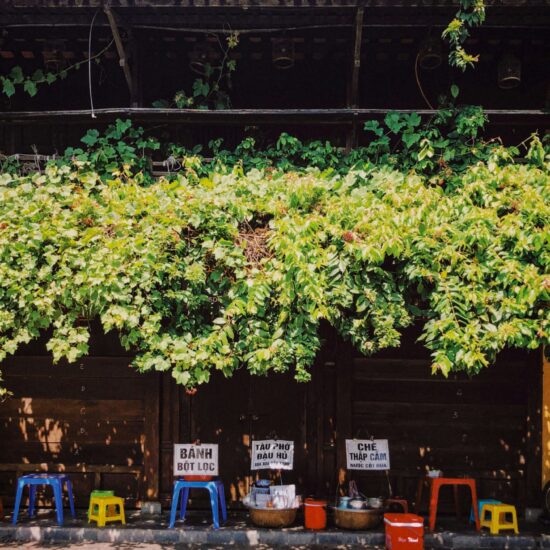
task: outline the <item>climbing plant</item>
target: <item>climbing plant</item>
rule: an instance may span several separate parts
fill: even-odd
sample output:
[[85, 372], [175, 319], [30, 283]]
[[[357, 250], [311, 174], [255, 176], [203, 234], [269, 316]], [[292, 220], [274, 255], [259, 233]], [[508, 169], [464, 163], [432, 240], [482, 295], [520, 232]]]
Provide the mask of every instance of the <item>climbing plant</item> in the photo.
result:
[[[476, 372], [490, 364], [505, 345], [532, 349], [549, 342], [550, 186], [548, 153], [536, 135], [525, 147], [525, 155], [498, 146], [485, 149], [486, 154], [443, 166], [402, 166], [384, 149], [385, 141], [349, 162], [337, 154], [327, 167], [262, 164], [269, 155], [250, 154], [260, 166], [245, 170], [240, 162], [225, 167], [214, 161], [207, 173], [195, 157], [185, 157], [180, 173], [150, 181], [139, 175], [145, 170], [132, 156], [126, 168], [98, 163], [84, 151], [28, 176], [4, 172], [0, 177], [0, 360], [34, 338], [47, 333], [47, 346], [56, 360], [74, 361], [88, 351], [89, 320], [99, 319], [105, 331], [116, 330], [123, 345], [134, 355], [133, 366], [142, 371], [169, 371], [177, 382], [189, 388], [208, 381], [215, 370], [228, 376], [243, 367], [255, 375], [292, 370], [298, 380], [306, 380], [319, 346], [319, 323], [327, 322], [365, 354], [399, 344], [401, 330], [415, 321], [423, 326], [421, 339], [432, 352], [434, 372]], [[396, 145], [421, 162], [422, 142], [405, 134], [428, 131], [414, 119], [390, 119], [382, 125], [368, 125], [376, 141], [398, 130]], [[318, 144], [311, 150], [285, 135], [277, 146], [287, 154], [291, 150], [301, 157], [322, 147]], [[102, 138], [93, 134], [88, 146], [97, 147]], [[431, 158], [443, 155], [444, 147], [436, 146]], [[433, 176], [436, 170], [446, 173], [443, 183]], [[477, 138], [468, 146], [482, 146]], [[460, 131], [451, 123], [451, 133]]]
[[449, 54], [449, 64], [464, 71], [469, 67], [473, 67], [475, 63], [479, 60], [479, 56], [468, 53], [464, 48], [464, 44], [470, 35], [470, 29], [476, 27], [481, 26], [485, 20], [486, 15], [485, 0], [460, 0], [460, 7], [455, 16], [442, 33], [442, 37], [447, 40], [451, 48]]
[[216, 35], [214, 35], [218, 43], [221, 55], [221, 59], [218, 65], [213, 65], [208, 62], [201, 63], [201, 76], [194, 79], [190, 90], [181, 89], [176, 92], [172, 101], [160, 100], [153, 102], [153, 106], [161, 108], [170, 107], [206, 110], [211, 109], [227, 109], [231, 107], [231, 101], [228, 91], [231, 87], [231, 77], [237, 66], [236, 60], [229, 57], [231, 53], [239, 44], [239, 32], [233, 32], [226, 36], [225, 43]]
[[0, 92], [9, 98], [15, 94], [19, 88], [33, 98], [38, 92], [41, 85], [50, 85], [59, 80], [63, 80], [72, 72], [80, 69], [82, 65], [91, 61], [99, 62], [101, 57], [108, 51], [114, 42], [113, 40], [96, 54], [87, 59], [80, 61], [58, 71], [44, 71], [40, 69], [35, 70], [32, 74], [25, 74], [23, 70], [19, 65], [15, 66], [6, 74], [0, 76]]

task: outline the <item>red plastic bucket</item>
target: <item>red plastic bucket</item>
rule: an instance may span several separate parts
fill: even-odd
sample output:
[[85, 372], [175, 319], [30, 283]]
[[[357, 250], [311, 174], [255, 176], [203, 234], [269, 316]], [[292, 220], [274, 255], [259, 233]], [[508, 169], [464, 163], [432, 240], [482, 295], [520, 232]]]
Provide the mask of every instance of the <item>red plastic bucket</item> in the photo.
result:
[[384, 515], [386, 538], [386, 550], [423, 550], [423, 543], [424, 527], [423, 518], [414, 514], [389, 513]]
[[305, 528], [315, 530], [325, 529], [327, 524], [327, 515], [326, 511], [327, 501], [323, 500], [319, 500], [311, 498], [307, 498], [304, 502], [304, 506]]

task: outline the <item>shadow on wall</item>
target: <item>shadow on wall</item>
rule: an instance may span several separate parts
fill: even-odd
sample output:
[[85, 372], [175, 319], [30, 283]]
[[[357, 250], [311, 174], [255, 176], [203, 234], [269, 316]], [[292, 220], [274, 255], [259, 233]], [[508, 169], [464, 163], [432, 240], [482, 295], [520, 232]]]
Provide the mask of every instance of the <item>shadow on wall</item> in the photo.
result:
[[[77, 506], [86, 506], [92, 489], [109, 488], [128, 498], [130, 506], [137, 501], [142, 481], [145, 438], [145, 396], [150, 382], [147, 376], [137, 374], [128, 368], [128, 358], [85, 358], [80, 364], [52, 366], [49, 357], [11, 357], [3, 366], [5, 382], [14, 395], [0, 404], [0, 437], [5, 445], [0, 455], [0, 494], [5, 496], [8, 503], [14, 499], [16, 478], [23, 473], [37, 471], [60, 471], [70, 473], [73, 481]], [[38, 493], [38, 505], [51, 505], [51, 493], [47, 490]]]

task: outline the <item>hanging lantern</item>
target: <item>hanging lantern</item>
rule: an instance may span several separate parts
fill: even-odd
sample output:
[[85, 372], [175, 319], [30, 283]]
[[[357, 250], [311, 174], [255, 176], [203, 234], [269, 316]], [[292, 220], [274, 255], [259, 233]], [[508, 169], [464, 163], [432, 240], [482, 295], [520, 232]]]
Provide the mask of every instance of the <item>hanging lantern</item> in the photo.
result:
[[274, 66], [278, 69], [285, 70], [294, 66], [295, 62], [295, 58], [294, 41], [289, 38], [274, 38], [272, 41], [272, 59]]
[[502, 89], [506, 90], [515, 88], [519, 86], [521, 82], [521, 62], [519, 58], [510, 53], [506, 53], [500, 58], [498, 65], [498, 86]]
[[208, 41], [200, 41], [195, 43], [189, 54], [189, 66], [192, 71], [200, 75], [204, 75], [206, 71], [206, 65], [210, 64], [216, 57], [216, 51]]
[[418, 62], [420, 67], [424, 70], [433, 70], [437, 68], [442, 64], [443, 57], [441, 41], [433, 37], [428, 37], [421, 45], [418, 56]]

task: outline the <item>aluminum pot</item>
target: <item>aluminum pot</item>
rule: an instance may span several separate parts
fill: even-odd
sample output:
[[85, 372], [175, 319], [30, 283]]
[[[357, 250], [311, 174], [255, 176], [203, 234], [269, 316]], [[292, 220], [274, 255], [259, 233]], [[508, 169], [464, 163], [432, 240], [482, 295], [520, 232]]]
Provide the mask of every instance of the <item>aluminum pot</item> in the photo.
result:
[[352, 498], [349, 502], [348, 504], [349, 508], [356, 510], [360, 510], [365, 508], [366, 506], [366, 502], [364, 499], [356, 498]]
[[376, 498], [368, 498], [367, 500], [367, 504], [370, 508], [375, 509], [379, 509], [383, 508], [384, 502], [382, 498], [378, 498], [374, 497]]

